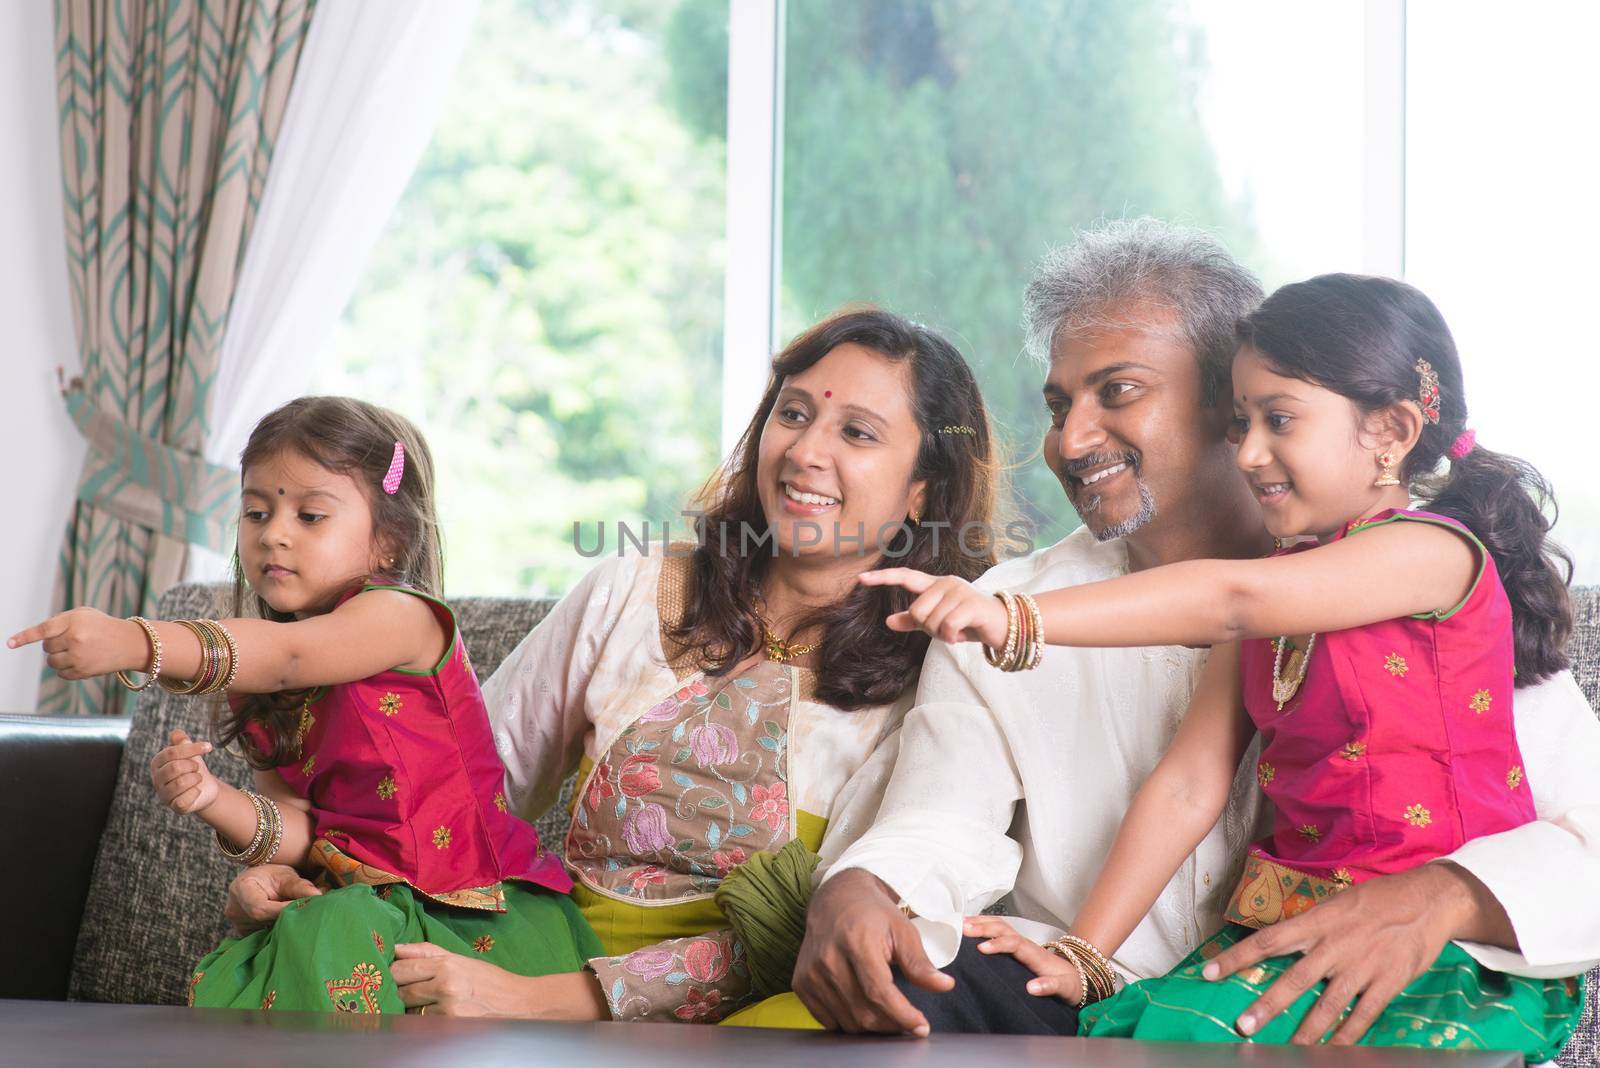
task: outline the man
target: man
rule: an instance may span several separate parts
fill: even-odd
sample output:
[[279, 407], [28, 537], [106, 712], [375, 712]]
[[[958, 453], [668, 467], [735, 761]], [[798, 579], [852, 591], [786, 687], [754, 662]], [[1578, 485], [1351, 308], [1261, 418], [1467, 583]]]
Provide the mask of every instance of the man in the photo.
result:
[[[945, 1030], [1073, 1033], [1077, 1010], [1027, 987], [1052, 959], [1036, 944], [1067, 928], [1090, 888], [1132, 797], [1172, 738], [1206, 656], [1204, 650], [1050, 648], [1039, 670], [1010, 675], [987, 666], [978, 646], [935, 643], [926, 656], [916, 706], [904, 722], [896, 768], [875, 823], [829, 871], [811, 903], [794, 989], [823, 1025], [856, 1032]], [[1260, 556], [1272, 547], [1226, 437], [1233, 410], [1229, 374], [1237, 321], [1262, 298], [1257, 283], [1208, 236], [1146, 219], [1109, 225], [1045, 261], [1027, 292], [1029, 349], [1048, 363], [1043, 395], [1052, 417], [1043, 453], [1085, 526], [1056, 545], [993, 568], [978, 587], [1040, 592], [1182, 560]], [[1600, 959], [1600, 905], [1587, 897], [1550, 908], [1552, 887], [1596, 885], [1600, 870], [1600, 786], [1591, 782], [1600, 754], [1600, 727], [1568, 673], [1516, 694], [1517, 733], [1541, 822], [1472, 842], [1442, 862], [1366, 882], [1252, 937], [1217, 958], [1225, 975], [1273, 955], [1301, 951], [1305, 957], [1235, 1022], [1242, 1035], [1256, 1032], [1318, 980], [1330, 979], [1329, 994], [1296, 1033], [1296, 1041], [1318, 1041], [1356, 994], [1368, 992], [1333, 1040], [1347, 1043], [1454, 938], [1490, 968], [1537, 976], [1577, 975]], [[1132, 979], [1162, 974], [1217, 927], [1257, 823], [1260, 793], [1247, 769], [1237, 779], [1229, 809], [1115, 957], [1119, 971]], [[965, 918], [1007, 894], [1027, 940], [1005, 935], [984, 952]]]

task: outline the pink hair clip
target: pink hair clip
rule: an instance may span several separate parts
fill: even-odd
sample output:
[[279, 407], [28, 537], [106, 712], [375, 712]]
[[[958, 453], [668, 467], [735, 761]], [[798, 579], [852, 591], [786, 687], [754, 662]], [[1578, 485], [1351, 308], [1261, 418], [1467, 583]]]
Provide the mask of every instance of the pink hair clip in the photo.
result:
[[384, 490], [387, 494], [392, 495], [396, 493], [400, 485], [404, 473], [405, 461], [404, 447], [398, 439], [394, 444], [394, 449], [390, 465], [386, 474], [381, 483]]
[[1457, 437], [1448, 450], [1448, 455], [1453, 461], [1461, 459], [1475, 448], [1476, 434], [1474, 429], [1466, 429]]

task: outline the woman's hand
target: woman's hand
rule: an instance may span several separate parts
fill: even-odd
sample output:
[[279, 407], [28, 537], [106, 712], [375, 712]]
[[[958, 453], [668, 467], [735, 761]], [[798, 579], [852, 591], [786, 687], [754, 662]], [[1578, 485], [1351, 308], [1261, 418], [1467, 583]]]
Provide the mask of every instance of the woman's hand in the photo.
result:
[[283, 910], [295, 900], [319, 895], [323, 892], [288, 865], [266, 864], [245, 869], [229, 885], [224, 915], [236, 933], [243, 935], [272, 925]]
[[955, 576], [935, 576], [909, 568], [887, 568], [861, 573], [858, 581], [867, 586], [899, 585], [916, 597], [907, 610], [890, 615], [885, 622], [891, 630], [906, 631], [923, 630], [931, 636], [949, 643], [977, 641], [997, 650], [1004, 647], [1008, 631], [1007, 609], [995, 595], [978, 591], [967, 581]]
[[1066, 960], [1038, 944], [1021, 936], [1004, 920], [995, 916], [977, 916], [966, 919], [963, 930], [965, 936], [987, 939], [976, 947], [985, 954], [1009, 953], [1037, 976], [1026, 984], [1028, 993], [1041, 997], [1054, 996], [1077, 1008], [1082, 996], [1082, 985], [1079, 970]]
[[399, 995], [408, 1008], [446, 1015], [507, 1017], [564, 1020], [609, 1020], [609, 1011], [597, 979], [588, 971], [533, 977], [518, 976], [490, 963], [451, 953], [431, 943], [398, 944], [391, 970]]
[[143, 628], [130, 620], [111, 617], [95, 609], [84, 607], [61, 613], [13, 635], [6, 644], [11, 649], [42, 641], [47, 663], [64, 680], [80, 680], [123, 670], [144, 670], [151, 661], [151, 650]]
[[216, 801], [220, 793], [220, 783], [207, 767], [202, 757], [213, 749], [210, 742], [194, 742], [183, 730], [173, 730], [169, 736], [169, 745], [157, 754], [151, 764], [152, 781], [162, 802], [180, 815], [201, 813]]

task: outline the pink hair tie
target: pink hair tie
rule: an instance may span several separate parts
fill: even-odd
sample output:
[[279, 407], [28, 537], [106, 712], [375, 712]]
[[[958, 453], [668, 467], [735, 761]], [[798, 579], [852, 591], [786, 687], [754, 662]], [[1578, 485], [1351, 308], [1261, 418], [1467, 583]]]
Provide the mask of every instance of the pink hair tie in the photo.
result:
[[392, 495], [396, 493], [399, 487], [403, 476], [405, 463], [405, 455], [402, 443], [397, 440], [394, 444], [394, 448], [390, 465], [386, 474], [381, 483], [382, 487], [387, 494]]
[[1461, 459], [1475, 448], [1476, 435], [1475, 430], [1466, 429], [1457, 437], [1448, 450], [1448, 455], [1453, 461]]

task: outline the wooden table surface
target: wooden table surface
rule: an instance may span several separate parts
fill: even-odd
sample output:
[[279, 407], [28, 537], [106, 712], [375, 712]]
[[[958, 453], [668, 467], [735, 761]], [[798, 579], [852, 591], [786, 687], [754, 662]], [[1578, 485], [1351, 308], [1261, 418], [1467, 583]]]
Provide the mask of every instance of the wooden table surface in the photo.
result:
[[323, 1064], [343, 1068], [401, 1068], [442, 1065], [470, 1068], [592, 1068], [614, 1065], [642, 1068], [711, 1068], [715, 1066], [866, 1066], [870, 1068], [959, 1068], [995, 1064], [1057, 1068], [1169, 1068], [1244, 1064], [1253, 1066], [1383, 1068], [1511, 1068], [1522, 1063], [1515, 1054], [1139, 1043], [1126, 1041], [1008, 1036], [936, 1035], [929, 1039], [880, 1038], [668, 1024], [558, 1023], [418, 1017], [201, 1010], [176, 1007], [0, 1000], [0, 1064], [7, 1068], [170, 1065], [215, 1068], [309, 1068]]

